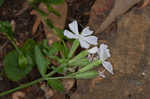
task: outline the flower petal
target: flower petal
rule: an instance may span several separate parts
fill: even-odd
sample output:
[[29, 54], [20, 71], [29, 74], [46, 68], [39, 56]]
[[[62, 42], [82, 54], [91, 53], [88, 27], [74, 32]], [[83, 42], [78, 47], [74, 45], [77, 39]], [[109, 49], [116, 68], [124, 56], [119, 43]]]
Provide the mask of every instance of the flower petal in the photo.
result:
[[111, 63], [106, 61], [102, 61], [103, 67], [112, 74], [115, 74], [113, 72], [113, 68]]
[[90, 30], [89, 27], [86, 27], [86, 29], [85, 27], [81, 33], [81, 35], [86, 36], [93, 34], [93, 31]]
[[80, 38], [79, 37], [80, 44], [82, 48], [84, 48], [88, 49], [90, 46], [88, 43]]
[[98, 71], [100, 77], [105, 78], [106, 78], [105, 73], [104, 75], [104, 71], [100, 72], [102, 71]]
[[101, 60], [104, 61], [111, 56], [110, 54], [110, 50], [109, 50], [107, 45], [105, 44], [101, 44], [99, 49], [98, 54]]
[[90, 49], [87, 51], [91, 54], [94, 54], [98, 52], [98, 48], [96, 47], [94, 47]]
[[95, 45], [97, 45], [98, 38], [95, 36], [87, 36], [89, 37], [84, 37], [86, 41], [90, 44]]
[[64, 35], [69, 38], [72, 39], [73, 38], [77, 38], [76, 35], [67, 30], [64, 30]]
[[72, 30], [72, 32], [76, 33], [74, 34], [79, 34], [78, 29], [78, 25], [76, 20], [71, 23], [69, 25], [70, 30]]

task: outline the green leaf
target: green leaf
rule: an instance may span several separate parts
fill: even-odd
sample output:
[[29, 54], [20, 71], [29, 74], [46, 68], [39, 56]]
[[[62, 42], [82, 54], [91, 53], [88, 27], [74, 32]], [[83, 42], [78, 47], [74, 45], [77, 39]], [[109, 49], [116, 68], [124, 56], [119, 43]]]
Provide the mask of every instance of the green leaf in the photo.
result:
[[12, 29], [12, 28], [10, 23], [7, 21], [0, 21], [0, 32], [4, 33], [7, 37], [11, 37], [9, 38], [13, 39], [14, 32], [13, 34]]
[[26, 58], [28, 58], [28, 64], [31, 64], [35, 65], [35, 63], [34, 59], [35, 61], [34, 56], [34, 48], [36, 44], [36, 42], [34, 40], [30, 39], [28, 39], [24, 44], [22, 48], [21, 47], [21, 51], [22, 51]]
[[80, 43], [79, 44], [79, 40], [74, 40], [72, 47], [68, 56], [68, 58], [71, 58], [78, 47]]
[[62, 52], [63, 54], [63, 58], [67, 58], [69, 53], [67, 52], [69, 52], [69, 48], [67, 47], [65, 42], [63, 41], [65, 40], [62, 40], [63, 46]]
[[48, 1], [52, 4], [56, 4], [56, 5], [64, 3], [65, 0], [50, 0]]
[[36, 6], [33, 6], [34, 10], [36, 10], [44, 20], [46, 16], [47, 16], [49, 15], [40, 9], [35, 7]]
[[101, 61], [99, 60], [95, 60], [97, 61], [94, 61], [86, 66], [80, 69], [78, 72], [84, 72], [94, 68], [94, 67], [99, 66], [100, 63], [101, 65]]
[[48, 44], [48, 40], [44, 40], [40, 45], [40, 49], [41, 48], [43, 53], [50, 58], [55, 59], [53, 58], [58, 58], [56, 60], [60, 58], [56, 56], [56, 54], [61, 53], [61, 55], [64, 57], [62, 58], [66, 58], [68, 55], [68, 50], [69, 50], [63, 41], [62, 43], [60, 42], [56, 42], [49, 46]]
[[60, 42], [56, 42], [52, 44], [49, 51], [49, 55], [51, 56], [52, 54], [52, 56], [59, 52], [61, 49], [62, 51], [62, 47], [63, 47], [61, 43]]
[[79, 53], [79, 54], [69, 61], [69, 65], [70, 64], [79, 60], [83, 58], [88, 55], [88, 51], [86, 50], [83, 51]]
[[18, 63], [20, 68], [24, 69], [26, 67], [28, 62], [26, 56], [25, 58], [24, 54], [19, 54], [18, 59]]
[[46, 50], [50, 49], [50, 44], [49, 46], [48, 41], [49, 40], [45, 39], [39, 44], [41, 49], [46, 49]]
[[57, 16], [62, 16], [59, 14], [60, 13], [56, 11], [50, 4], [46, 4], [48, 8], [49, 12], [50, 12], [56, 15]]
[[48, 66], [50, 63], [43, 55], [41, 52], [40, 48], [37, 46], [35, 46], [35, 60], [38, 67], [38, 69], [41, 75], [44, 76], [45, 76], [45, 75], [47, 71]]
[[33, 41], [35, 40], [30, 39], [26, 41], [23, 47], [18, 50], [22, 53], [18, 53], [18, 52], [19, 51], [15, 50], [9, 53], [8, 54], [4, 59], [4, 65], [5, 65], [4, 67], [6, 75], [8, 78], [14, 81], [16, 81], [20, 80], [25, 77], [25, 75], [29, 73], [32, 69], [35, 64], [33, 57], [34, 53], [33, 54], [35, 44], [37, 44]]
[[81, 73], [76, 74], [75, 77], [77, 79], [90, 79], [95, 77], [98, 76], [98, 72], [94, 70], [90, 71], [89, 71]]
[[58, 37], [62, 40], [66, 38], [63, 33], [64, 33], [64, 30], [61, 29], [56, 27], [53, 27], [53, 30]]
[[48, 85], [52, 87], [52, 88], [58, 90], [56, 91], [64, 92], [64, 87], [60, 80], [56, 80], [56, 79], [53, 80], [49, 79], [48, 81]]
[[0, 0], [0, 5], [1, 7], [4, 2], [4, 0]]
[[60, 42], [56, 42], [51, 45], [48, 53], [50, 53], [47, 55], [51, 56], [54, 56], [55, 55], [59, 52], [61, 52], [64, 48], [64, 47]]
[[36, 42], [34, 40], [30, 39], [28, 39], [24, 44], [22, 48], [21, 49], [21, 50], [26, 58], [30, 58], [30, 61], [27, 62], [35, 65], [34, 59], [35, 61], [34, 56], [34, 48], [36, 44]]
[[21, 50], [25, 53], [33, 54], [34, 50], [34, 45], [35, 47], [36, 43], [34, 40], [30, 39], [28, 39], [24, 44]]
[[[6, 75], [9, 79], [13, 81], [17, 81], [20, 80], [26, 76], [26, 74], [27, 74], [32, 70], [33, 64], [29, 63], [27, 65], [24, 69], [20, 69], [18, 65], [18, 52], [17, 54], [16, 50], [9, 52], [5, 57], [3, 62], [4, 64], [4, 70]], [[28, 61], [30, 61], [30, 58], [27, 58]]]
[[88, 58], [82, 58], [84, 59], [80, 59], [69, 64], [71, 66], [75, 66], [82, 67], [87, 65], [91, 63], [89, 62]]
[[14, 40], [14, 36], [13, 38], [14, 32], [12, 30], [11, 24], [10, 23], [6, 21], [7, 22], [0, 21], [0, 32], [4, 32], [3, 33], [10, 41], [15, 48], [19, 54], [23, 54], [22, 53], [16, 44]]
[[54, 28], [54, 26], [51, 20], [46, 18], [45, 20], [44, 20], [47, 26], [52, 29]]
[[66, 69], [67, 65], [67, 64], [64, 63], [62, 64], [58, 67], [53, 66], [52, 68], [53, 70], [54, 71], [60, 74], [64, 74], [66, 72], [67, 68]]

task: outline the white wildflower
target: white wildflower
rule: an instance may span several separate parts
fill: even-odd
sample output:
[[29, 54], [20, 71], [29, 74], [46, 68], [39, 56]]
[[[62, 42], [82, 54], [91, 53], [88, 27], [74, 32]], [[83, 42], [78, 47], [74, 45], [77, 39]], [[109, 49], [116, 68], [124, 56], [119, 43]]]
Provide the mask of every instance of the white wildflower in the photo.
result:
[[105, 73], [104, 75], [105, 70], [101, 71], [98, 71], [99, 76], [103, 78], [106, 78]]
[[84, 48], [88, 49], [90, 46], [91, 45], [97, 45], [97, 40], [99, 39], [95, 36], [91, 36], [92, 33], [93, 35], [93, 31], [90, 30], [89, 27], [84, 28], [81, 33], [82, 34], [79, 34], [77, 21], [73, 21], [73, 22], [69, 24], [69, 29], [73, 32], [67, 31], [69, 30], [64, 30], [64, 35], [69, 38], [72, 39], [78, 39], [82, 48]]
[[115, 74], [113, 72], [113, 68], [111, 63], [107, 61], [106, 61], [111, 55], [110, 54], [110, 50], [109, 50], [107, 45], [105, 44], [101, 44], [99, 48], [95, 47], [87, 51], [91, 54], [97, 53], [99, 57], [99, 58], [101, 61], [104, 68], [112, 74]]

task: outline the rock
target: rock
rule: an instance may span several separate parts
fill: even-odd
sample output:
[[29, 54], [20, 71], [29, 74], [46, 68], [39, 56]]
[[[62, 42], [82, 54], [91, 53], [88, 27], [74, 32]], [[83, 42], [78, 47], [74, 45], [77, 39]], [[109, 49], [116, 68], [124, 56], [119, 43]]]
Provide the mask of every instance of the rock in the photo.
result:
[[114, 69], [114, 76], [101, 80], [96, 82], [96, 86], [92, 87], [92, 80], [79, 80], [77, 83], [77, 88], [76, 93], [72, 94], [71, 99], [149, 99], [150, 95], [149, 93], [150, 83], [150, 51], [149, 53], [150, 45], [150, 28], [149, 30], [150, 24], [150, 7], [145, 8], [147, 9], [139, 10], [133, 9], [131, 12], [127, 13], [118, 20], [118, 28], [117, 32], [112, 35], [113, 34], [106, 34], [107, 36], [105, 39], [109, 46], [110, 46], [111, 50], [110, 50], [112, 55], [111, 58], [111, 62], [113, 63]]

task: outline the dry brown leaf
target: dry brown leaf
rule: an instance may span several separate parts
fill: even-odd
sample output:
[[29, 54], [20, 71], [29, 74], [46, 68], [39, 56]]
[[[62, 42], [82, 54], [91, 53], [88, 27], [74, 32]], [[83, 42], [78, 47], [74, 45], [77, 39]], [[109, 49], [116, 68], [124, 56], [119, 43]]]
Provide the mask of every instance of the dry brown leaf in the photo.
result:
[[46, 99], [50, 99], [54, 94], [54, 92], [51, 88], [47, 87], [49, 86], [45, 84], [47, 83], [42, 83], [40, 87], [44, 92], [45, 94]]
[[[64, 28], [67, 15], [67, 6], [66, 1], [65, 3], [58, 5], [53, 5], [53, 7], [56, 11], [60, 13], [61, 16], [57, 16], [52, 13], [49, 13], [49, 12], [46, 5], [42, 3], [39, 5], [39, 8], [43, 11], [48, 14], [48, 19], [50, 19], [55, 27], [62, 29]], [[36, 32], [38, 27], [41, 21], [44, 25], [44, 28], [45, 34], [49, 42], [49, 44], [52, 44], [54, 42], [59, 40], [59, 39], [53, 31], [54, 30], [52, 30], [48, 27], [46, 25], [44, 21], [45, 20], [42, 20], [40, 16], [37, 12], [33, 10], [31, 13], [32, 14], [36, 15], [37, 17], [37, 18], [32, 30], [33, 34]]]
[[[112, 10], [109, 15], [108, 15], [106, 19], [101, 25], [96, 22], [99, 22], [100, 19], [98, 17], [91, 21], [90, 21], [89, 25], [93, 25], [94, 24], [96, 28], [92, 28], [97, 32], [95, 33], [99, 33], [105, 30], [117, 17], [121, 15], [127, 11], [136, 4], [142, 0], [115, 0], [114, 6]], [[103, 0], [97, 0], [95, 4], [92, 6], [97, 6], [94, 8], [92, 9], [98, 9], [96, 7], [100, 7], [98, 6], [101, 5], [101, 2], [99, 2]], [[91, 18], [94, 17], [96, 16], [91, 16]], [[98, 13], [97, 11], [96, 13]], [[94, 23], [95, 22], [97, 23]]]
[[12, 99], [17, 99], [24, 98], [25, 97], [25, 93], [24, 93], [20, 91], [16, 92], [12, 94]]
[[73, 79], [66, 79], [62, 81], [63, 84], [66, 92], [69, 92], [73, 87], [75, 83], [75, 80]]
[[89, 23], [88, 23], [92, 29], [96, 31], [100, 26], [101, 25], [103, 21], [106, 17], [108, 14], [108, 13], [111, 9], [113, 4], [113, 0], [96, 0], [92, 7], [91, 11], [90, 12], [90, 16]]
[[62, 93], [56, 92], [53, 97], [53, 99], [66, 99], [66, 97], [64, 93]]
[[37, 17], [32, 29], [32, 35], [34, 35], [35, 34], [37, 30], [39, 25], [40, 25], [41, 21], [41, 17], [40, 17], [39, 13], [34, 10], [32, 10], [31, 15], [36, 15], [36, 17]]
[[105, 30], [117, 17], [121, 15], [127, 11], [136, 4], [142, 0], [115, 0], [115, 2], [114, 7], [109, 15], [99, 28], [96, 30], [96, 33], [99, 33]]
[[150, 3], [150, 0], [145, 0], [143, 4], [140, 8], [144, 8], [145, 7]]

